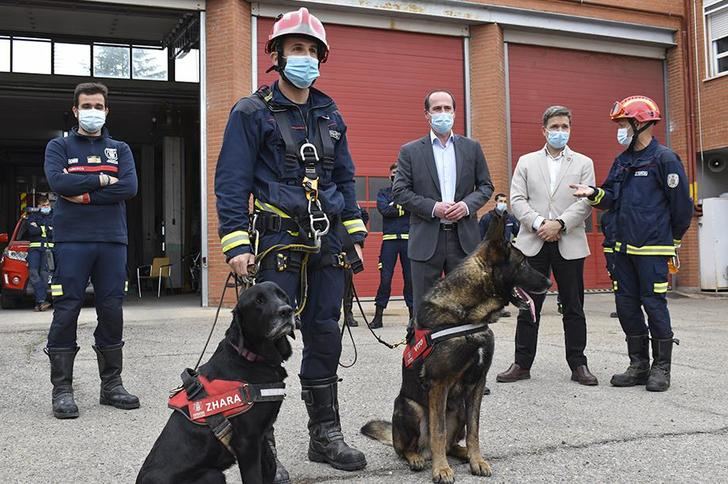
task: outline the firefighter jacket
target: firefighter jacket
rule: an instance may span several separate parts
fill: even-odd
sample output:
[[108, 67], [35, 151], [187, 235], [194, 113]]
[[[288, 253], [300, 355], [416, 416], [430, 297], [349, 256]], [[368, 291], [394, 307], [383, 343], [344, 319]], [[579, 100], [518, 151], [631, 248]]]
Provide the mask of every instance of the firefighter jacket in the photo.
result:
[[[128, 243], [126, 201], [137, 194], [137, 177], [132, 152], [126, 143], [111, 138], [105, 128], [99, 137], [81, 136], [74, 127], [67, 137], [59, 137], [50, 141], [46, 147], [44, 169], [50, 188], [59, 195], [54, 207], [54, 242], [95, 242]], [[101, 187], [101, 173], [118, 178], [118, 182]], [[82, 203], [67, 201], [64, 197], [82, 196]]]
[[53, 217], [52, 212], [48, 214], [44, 214], [39, 211], [34, 211], [29, 214], [26, 223], [28, 238], [30, 242], [29, 248], [48, 248], [53, 247]]
[[395, 203], [391, 186], [382, 189], [378, 192], [377, 199], [377, 208], [383, 218], [382, 222], [383, 240], [408, 239], [409, 229], [409, 212], [405, 211], [401, 205]]
[[614, 238], [614, 251], [634, 255], [658, 255], [675, 256], [675, 249], [690, 225], [693, 211], [693, 205], [689, 191], [689, 184], [680, 158], [672, 151], [653, 138], [650, 144], [640, 152], [625, 151], [617, 157], [604, 184], [587, 200], [591, 205], [614, 212]]
[[332, 160], [321, 159], [315, 168], [319, 177], [318, 196], [323, 211], [334, 225], [337, 220], [341, 221], [355, 243], [362, 243], [367, 234], [356, 200], [354, 174], [354, 164], [349, 151], [344, 120], [333, 100], [319, 90], [311, 88], [307, 105], [296, 105], [282, 94], [276, 81], [271, 87], [268, 101], [264, 102], [255, 94], [239, 100], [230, 113], [216, 169], [215, 187], [221, 244], [227, 259], [250, 252], [248, 202], [250, 193], [254, 195], [256, 207], [296, 219], [307, 219], [308, 202], [302, 183], [305, 172], [303, 164], [286, 157], [286, 145], [272, 110], [286, 113], [295, 142], [302, 144], [307, 140], [317, 146], [318, 152], [322, 155], [322, 136], [329, 137], [334, 151]]
[[606, 253], [613, 253], [615, 241], [615, 213], [611, 210], [607, 210], [602, 213], [600, 220], [600, 225], [601, 231], [604, 236], [602, 244], [603, 250]]
[[[508, 212], [505, 212], [505, 218], [504, 240], [507, 242], [513, 242], [518, 235], [520, 228], [520, 224], [514, 216]], [[494, 209], [487, 212], [479, 221], [479, 227], [481, 239], [485, 239], [490, 224], [494, 217], [498, 216]]]

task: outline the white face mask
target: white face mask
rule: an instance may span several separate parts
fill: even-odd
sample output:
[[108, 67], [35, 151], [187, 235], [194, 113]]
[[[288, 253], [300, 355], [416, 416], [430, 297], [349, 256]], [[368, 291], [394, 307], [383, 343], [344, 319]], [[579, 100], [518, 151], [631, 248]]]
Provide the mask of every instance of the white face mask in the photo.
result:
[[624, 146], [628, 146], [631, 144], [633, 136], [629, 132], [629, 128], [619, 128], [617, 131], [617, 140], [620, 144]]

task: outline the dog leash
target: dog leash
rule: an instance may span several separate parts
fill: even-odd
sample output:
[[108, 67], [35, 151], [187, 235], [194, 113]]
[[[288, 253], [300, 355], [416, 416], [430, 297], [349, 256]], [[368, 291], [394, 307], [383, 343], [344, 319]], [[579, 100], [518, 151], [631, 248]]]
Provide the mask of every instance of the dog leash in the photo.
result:
[[[224, 283], [223, 289], [216, 312], [213, 323], [202, 351], [193, 369], [196, 371], [206, 351], [219, 318], [220, 311], [222, 307], [226, 291], [228, 287], [235, 287], [236, 299], [239, 299], [240, 293], [240, 287], [242, 287], [243, 291], [254, 285], [254, 276], [249, 275], [245, 277], [239, 276], [230, 271]], [[230, 286], [230, 280], [232, 277], [234, 281], [234, 286]]]
[[[373, 331], [363, 309], [361, 302], [356, 291], [355, 285], [352, 280], [352, 289], [354, 298], [356, 301], [360, 313], [370, 332], [379, 343], [390, 349], [394, 349], [402, 345], [406, 344], [406, 338], [404, 338], [399, 342], [393, 344], [384, 340]], [[341, 334], [341, 340], [343, 343], [343, 337], [345, 329], [348, 330], [349, 336], [352, 342], [354, 353], [353, 361], [349, 364], [343, 364], [339, 360], [339, 365], [343, 368], [352, 368], [357, 361], [358, 357], [357, 347], [353, 335], [345, 317], [342, 325]]]

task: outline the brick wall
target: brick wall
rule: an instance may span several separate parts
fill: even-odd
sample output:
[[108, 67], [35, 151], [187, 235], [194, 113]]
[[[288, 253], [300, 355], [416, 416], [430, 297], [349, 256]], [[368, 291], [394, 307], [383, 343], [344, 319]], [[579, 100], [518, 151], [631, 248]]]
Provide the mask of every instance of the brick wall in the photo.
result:
[[[697, 43], [695, 36], [691, 35], [690, 42], [698, 45], [697, 55], [698, 69], [697, 73], [700, 98], [700, 125], [696, 117], [696, 136], [699, 134], [697, 130], [702, 126], [702, 133], [703, 151], [728, 147], [728, 94], [728, 75], [713, 78], [709, 78], [709, 72], [706, 68], [706, 57], [707, 41], [704, 36], [704, 23], [702, 1], [696, 0], [695, 12], [697, 16]], [[698, 92], [696, 90], [696, 109]], [[695, 147], [700, 151], [700, 144]]]
[[[510, 183], [507, 141], [506, 100], [503, 32], [498, 24], [471, 26], [470, 70], [471, 80], [472, 137], [481, 142], [495, 189], [494, 194], [501, 192], [508, 194]], [[481, 209], [480, 214], [494, 208], [494, 197]]]
[[[218, 303], [229, 268], [225, 262], [217, 231], [217, 219], [214, 180], [217, 159], [221, 146], [223, 134], [231, 107], [239, 98], [251, 93], [251, 21], [250, 4], [242, 0], [208, 0], [206, 11], [207, 57], [207, 179], [209, 270], [209, 304], [214, 306]], [[225, 300], [234, 301], [234, 297], [227, 297], [235, 292], [228, 289]]]

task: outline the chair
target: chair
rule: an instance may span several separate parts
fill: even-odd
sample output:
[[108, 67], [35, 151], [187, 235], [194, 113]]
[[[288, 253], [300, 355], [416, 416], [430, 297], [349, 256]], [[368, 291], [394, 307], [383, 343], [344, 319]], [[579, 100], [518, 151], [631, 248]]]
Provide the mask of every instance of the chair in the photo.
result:
[[142, 297], [141, 290], [141, 280], [158, 278], [158, 292], [157, 297], [160, 299], [162, 279], [171, 279], [171, 268], [173, 264], [170, 264], [170, 260], [169, 257], [154, 257], [151, 265], [143, 265], [136, 268], [139, 299]]

